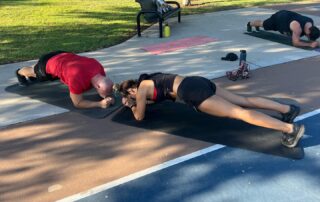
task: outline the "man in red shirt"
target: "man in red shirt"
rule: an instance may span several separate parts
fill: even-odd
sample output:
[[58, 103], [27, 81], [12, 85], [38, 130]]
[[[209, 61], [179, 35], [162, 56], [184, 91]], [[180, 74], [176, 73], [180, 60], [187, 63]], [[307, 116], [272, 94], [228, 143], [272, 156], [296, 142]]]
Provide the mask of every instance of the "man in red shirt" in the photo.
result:
[[[40, 81], [44, 81], [60, 79], [60, 81], [68, 86], [70, 93], [70, 97], [75, 107], [80, 108], [92, 108], [97, 107], [106, 108], [110, 105], [114, 104], [114, 99], [110, 96], [112, 95], [113, 83], [106, 75], [103, 66], [97, 61], [95, 59], [77, 55], [69, 52], [59, 51], [55, 51], [41, 56], [37, 63], [34, 66], [26, 67], [16, 70], [16, 75], [20, 85], [27, 86], [28, 84], [28, 79], [31, 80], [36, 79]], [[103, 99], [97, 102], [83, 99], [83, 93], [93, 87], [96, 89], [98, 93]]]

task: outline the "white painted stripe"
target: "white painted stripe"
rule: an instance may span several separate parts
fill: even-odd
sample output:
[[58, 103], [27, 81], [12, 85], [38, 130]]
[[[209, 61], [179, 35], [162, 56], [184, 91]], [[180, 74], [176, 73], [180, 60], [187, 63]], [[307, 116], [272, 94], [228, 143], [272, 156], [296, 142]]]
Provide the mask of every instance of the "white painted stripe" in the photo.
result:
[[294, 121], [296, 122], [310, 117], [316, 115], [320, 113], [320, 109], [316, 109], [316, 110], [303, 114], [297, 117], [296, 117]]
[[[149, 168], [132, 174], [127, 176], [110, 182], [96, 187], [84, 192], [77, 194], [71, 196], [57, 201], [58, 202], [71, 202], [79, 200], [89, 196], [109, 189], [114, 187], [128, 182], [139, 178], [158, 171], [186, 161], [200, 156], [220, 149], [226, 147], [223, 145], [214, 145], [203, 149], [184, 156], [171, 160], [155, 166]], [[315, 115], [320, 114], [320, 109], [316, 109], [318, 110], [315, 110], [299, 116], [295, 118], [295, 122], [308, 118]]]
[[161, 170], [172, 166], [186, 161], [200, 156], [220, 149], [226, 147], [222, 145], [214, 145], [195, 152], [189, 154], [163, 163], [149, 168], [132, 174], [127, 176], [110, 182], [96, 187], [87, 191], [56, 201], [59, 202], [67, 202], [76, 201], [97, 193], [101, 192], [114, 187], [128, 182], [147, 175]]

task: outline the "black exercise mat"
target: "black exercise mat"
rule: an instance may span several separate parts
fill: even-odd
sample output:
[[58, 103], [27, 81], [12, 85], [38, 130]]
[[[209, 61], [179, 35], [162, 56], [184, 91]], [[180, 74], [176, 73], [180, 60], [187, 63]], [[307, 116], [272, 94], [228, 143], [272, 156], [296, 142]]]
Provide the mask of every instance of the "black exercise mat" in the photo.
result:
[[[271, 32], [269, 32], [261, 30], [261, 31], [246, 32], [243, 34], [245, 34], [259, 38], [275, 42], [291, 46], [293, 46], [292, 42], [292, 38], [284, 35]], [[299, 48], [307, 50], [311, 50], [320, 51], [320, 48], [314, 49], [307, 47], [297, 47], [295, 48]], [[310, 42], [305, 40], [301, 40], [301, 41], [310, 43]]]
[[[46, 82], [37, 82], [33, 83], [28, 86], [20, 86], [17, 84], [6, 87], [5, 90], [8, 92], [18, 94], [18, 95], [30, 97], [31, 99], [35, 99], [50, 104], [73, 111], [77, 112], [90, 117], [99, 119], [104, 118], [113, 112], [121, 106], [121, 96], [115, 96], [116, 101], [114, 105], [106, 109], [99, 108], [85, 109], [78, 109], [74, 107], [70, 98], [69, 93], [68, 86], [64, 85], [58, 81]], [[84, 98], [87, 99], [96, 101], [101, 100], [100, 96], [93, 90], [89, 92], [84, 94]]]
[[244, 122], [232, 119], [215, 117], [195, 111], [186, 105], [170, 102], [159, 103], [147, 107], [146, 115], [146, 119], [140, 122], [135, 120], [130, 109], [124, 108], [114, 113], [111, 119], [112, 121], [123, 124], [140, 128], [148, 129], [154, 131], [162, 131], [174, 135], [200, 140], [217, 144], [221, 144], [233, 147], [240, 148], [263, 153], [294, 159], [302, 159], [304, 155], [304, 148], [298, 147], [291, 149], [285, 147], [281, 145], [281, 137], [282, 133], [280, 132], [251, 125]]

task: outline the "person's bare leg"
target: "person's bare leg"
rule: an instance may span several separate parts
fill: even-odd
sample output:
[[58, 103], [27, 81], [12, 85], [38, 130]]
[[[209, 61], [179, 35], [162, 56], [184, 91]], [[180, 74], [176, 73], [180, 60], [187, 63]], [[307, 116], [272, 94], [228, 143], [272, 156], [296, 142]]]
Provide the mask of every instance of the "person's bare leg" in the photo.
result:
[[263, 27], [263, 21], [261, 20], [253, 20], [255, 21], [250, 21], [250, 26], [257, 27]]
[[203, 112], [212, 115], [221, 117], [225, 117], [237, 119], [244, 121], [253, 125], [259, 126], [276, 130], [286, 133], [293, 133], [293, 124], [286, 123], [276, 119], [272, 117], [257, 111], [253, 110], [245, 109], [239, 106], [233, 104], [227, 100], [223, 98], [218, 95], [214, 95], [204, 101], [199, 105], [198, 109]]
[[255, 108], [271, 110], [276, 111], [281, 113], [285, 113], [289, 112], [290, 108], [290, 106], [276, 102], [275, 101], [260, 97], [246, 97], [235, 94], [231, 92], [220, 87], [216, 86], [216, 95], [217, 95], [236, 105], [249, 108]]
[[22, 67], [18, 72], [18, 74], [19, 74], [26, 77], [32, 77], [36, 78], [36, 75], [34, 71], [34, 67], [30, 66], [32, 67], [27, 66], [26, 67]]

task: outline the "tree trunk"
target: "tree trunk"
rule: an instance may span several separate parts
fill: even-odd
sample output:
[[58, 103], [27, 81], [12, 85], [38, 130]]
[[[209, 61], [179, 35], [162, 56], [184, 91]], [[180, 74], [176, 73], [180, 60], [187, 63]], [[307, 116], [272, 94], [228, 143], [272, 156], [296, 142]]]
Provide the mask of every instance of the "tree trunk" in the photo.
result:
[[191, 0], [183, 0], [182, 4], [185, 6], [190, 6], [191, 4]]

